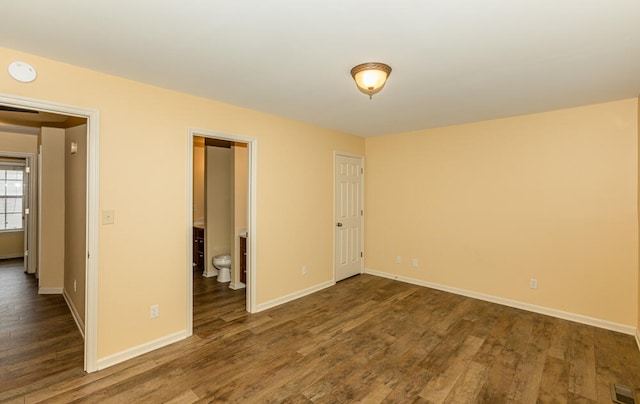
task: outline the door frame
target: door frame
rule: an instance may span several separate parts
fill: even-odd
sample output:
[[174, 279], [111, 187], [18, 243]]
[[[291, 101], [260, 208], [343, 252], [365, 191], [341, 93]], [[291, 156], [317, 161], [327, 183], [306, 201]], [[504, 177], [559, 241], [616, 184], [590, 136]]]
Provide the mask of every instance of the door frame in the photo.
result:
[[[0, 150], [0, 157], [4, 156], [24, 159], [25, 163], [25, 168], [29, 167], [30, 171], [27, 173], [28, 177], [28, 195], [26, 199], [26, 207], [23, 202], [23, 214], [25, 218], [23, 222], [23, 227], [25, 244], [25, 248], [23, 250], [28, 247], [30, 254], [34, 254], [33, 248], [35, 241], [35, 232], [33, 216], [34, 214], [36, 182], [35, 177], [37, 180], [37, 171], [34, 170], [35, 153], [9, 152]], [[35, 266], [36, 256], [30, 255], [30, 257], [25, 260], [25, 272], [31, 274], [35, 273], [34, 266]], [[29, 209], [29, 215], [24, 214], [25, 207]]]
[[194, 137], [212, 138], [247, 144], [248, 178], [247, 235], [248, 272], [246, 299], [246, 310], [251, 313], [257, 312], [257, 265], [256, 261], [257, 241], [257, 197], [257, 139], [242, 135], [232, 134], [198, 128], [189, 128], [186, 140], [187, 157], [186, 168], [186, 209], [185, 213], [187, 226], [186, 233], [187, 260], [185, 265], [187, 278], [187, 316], [187, 336], [191, 336], [193, 332], [193, 235], [193, 157]]
[[335, 191], [336, 187], [336, 160], [337, 156], [342, 156], [356, 158], [360, 159], [361, 165], [363, 170], [361, 178], [362, 178], [360, 186], [362, 198], [361, 199], [362, 219], [360, 234], [360, 250], [363, 254], [360, 266], [360, 274], [364, 273], [364, 261], [365, 251], [364, 249], [365, 245], [364, 238], [365, 216], [366, 212], [365, 205], [365, 176], [366, 172], [365, 167], [365, 156], [358, 154], [348, 152], [334, 151], [333, 162], [333, 209], [332, 213], [333, 243], [333, 281], [336, 282], [336, 273], [337, 269], [336, 262], [337, 253], [336, 248], [336, 224], [335, 220], [336, 216], [336, 200], [337, 196]]
[[[25, 108], [40, 111], [79, 117], [87, 119], [87, 169], [86, 231], [86, 249], [87, 253], [85, 291], [85, 319], [84, 342], [84, 370], [88, 372], [97, 371], [98, 341], [98, 236], [99, 201], [99, 110], [30, 98], [8, 94], [0, 93], [0, 103], [6, 105], [18, 108]], [[41, 203], [40, 194], [38, 194], [38, 207]]]

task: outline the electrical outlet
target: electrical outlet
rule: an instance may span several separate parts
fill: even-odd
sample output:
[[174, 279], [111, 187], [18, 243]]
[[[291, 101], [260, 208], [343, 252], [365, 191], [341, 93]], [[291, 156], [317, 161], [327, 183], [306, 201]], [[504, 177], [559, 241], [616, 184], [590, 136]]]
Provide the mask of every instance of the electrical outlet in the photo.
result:
[[301, 275], [304, 276], [307, 274], [307, 267], [305, 266], [303, 266], [301, 270]]
[[73, 288], [74, 292], [77, 292], [77, 283], [75, 279], [74, 278], [73, 284]]
[[537, 289], [538, 285], [538, 283], [537, 279], [533, 278], [531, 278], [530, 281], [530, 288], [533, 289]]
[[102, 213], [102, 223], [103, 225], [114, 224], [114, 211], [112, 210], [103, 210]]
[[150, 306], [150, 317], [151, 319], [158, 318], [159, 316], [159, 307], [157, 304], [155, 305]]
[[402, 259], [401, 256], [397, 256], [396, 259], [396, 264], [400, 264], [402, 263]]
[[412, 261], [412, 266], [415, 268], [419, 267], [418, 266], [418, 260], [417, 258], [413, 258]]

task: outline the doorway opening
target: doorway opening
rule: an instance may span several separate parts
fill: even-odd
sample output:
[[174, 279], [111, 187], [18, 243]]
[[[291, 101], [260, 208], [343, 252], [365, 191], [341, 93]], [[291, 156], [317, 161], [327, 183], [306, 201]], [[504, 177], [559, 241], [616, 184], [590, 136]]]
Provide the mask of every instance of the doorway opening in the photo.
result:
[[[43, 250], [53, 246], [46, 240], [55, 240], [55, 236], [43, 239], [43, 227], [56, 228], [55, 224], [42, 222], [43, 217], [60, 220], [54, 212], [42, 212], [43, 207], [49, 208], [57, 204], [57, 209], [67, 208], [64, 204], [72, 200], [73, 223], [64, 223], [64, 225], [81, 231], [73, 231], [74, 244], [70, 249], [79, 251], [76, 266], [83, 269], [71, 286], [61, 285], [50, 288], [40, 286], [38, 290], [39, 294], [54, 293], [52, 294], [77, 293], [81, 298], [75, 313], [71, 304], [68, 309], [79, 318], [78, 312], [83, 311], [83, 322], [76, 321], [84, 338], [84, 370], [90, 372], [97, 371], [97, 303], [98, 213], [98, 154], [99, 112], [91, 109], [9, 95], [0, 94], [0, 102], [3, 112], [12, 112], [30, 115], [34, 123], [25, 125], [27, 133], [34, 127], [38, 128], [31, 136], [41, 136], [38, 147], [39, 152], [45, 138], [53, 144], [53, 149], [63, 154], [49, 161], [42, 153], [38, 154], [37, 168], [38, 186], [36, 193], [35, 206], [30, 206], [30, 214], [37, 214], [36, 230], [30, 233], [37, 235], [37, 240], [28, 249], [36, 248], [35, 270], [40, 280], [49, 274], [43, 266], [50, 261], [41, 257]], [[46, 181], [58, 194], [63, 193], [55, 202], [47, 197], [50, 190], [44, 189], [42, 175], [51, 175], [51, 170], [43, 171], [42, 167], [51, 163], [57, 166], [57, 180]], [[83, 174], [75, 176], [69, 181], [75, 186], [81, 186], [82, 190], [79, 194], [73, 195], [65, 200], [64, 194], [69, 191], [59, 189], [64, 182], [65, 170]], [[64, 153], [84, 154], [84, 160], [73, 159], [75, 165], [72, 169], [66, 167]], [[85, 126], [71, 134], [67, 134], [65, 126], [74, 127]], [[64, 255], [57, 254], [63, 272], [66, 264]], [[51, 128], [50, 134], [42, 137], [41, 128]], [[57, 118], [65, 120], [67, 124], [55, 123]], [[4, 125], [17, 127], [22, 126], [9, 122]], [[75, 153], [70, 143], [75, 143]], [[39, 122], [51, 122], [40, 126]], [[24, 129], [15, 129], [18, 133]], [[31, 252], [29, 258], [34, 258]]]
[[[217, 277], [223, 287], [233, 290], [245, 289], [245, 311], [256, 312], [256, 263], [255, 259], [256, 211], [256, 194], [257, 140], [246, 136], [221, 133], [202, 129], [190, 129], [187, 138], [188, 163], [187, 176], [188, 259], [187, 266], [187, 335], [193, 335], [194, 277]], [[222, 262], [222, 257], [228, 253], [231, 264], [230, 271], [223, 265], [213, 266], [213, 258], [218, 256], [217, 262]], [[215, 289], [220, 290], [221, 285], [217, 285]]]

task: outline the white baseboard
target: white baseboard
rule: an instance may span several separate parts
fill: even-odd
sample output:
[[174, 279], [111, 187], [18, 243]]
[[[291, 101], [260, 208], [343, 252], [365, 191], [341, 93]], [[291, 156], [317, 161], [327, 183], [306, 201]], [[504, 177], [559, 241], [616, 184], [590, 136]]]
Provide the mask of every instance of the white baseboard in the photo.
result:
[[166, 346], [184, 339], [187, 337], [187, 332], [185, 330], [165, 336], [160, 338], [137, 346], [120, 352], [97, 360], [97, 370], [102, 370], [109, 367], [157, 349]]
[[308, 295], [329, 287], [335, 285], [335, 281], [331, 280], [311, 287], [276, 299], [263, 303], [257, 305], [255, 312], [259, 312], [297, 299]]
[[214, 277], [218, 275], [218, 270], [207, 270], [209, 271], [204, 271], [202, 275], [207, 278]]
[[62, 294], [69, 308], [77, 326], [81, 334], [83, 339], [84, 339], [85, 335], [84, 330], [85, 330], [84, 323], [75, 306], [73, 302], [66, 292], [66, 290], [64, 290]]
[[63, 288], [39, 288], [38, 290], [38, 294], [44, 295], [49, 294], [62, 294], [63, 292]]
[[401, 276], [371, 269], [365, 269], [365, 273], [386, 278], [393, 279], [408, 283], [448, 292], [481, 300], [499, 304], [545, 315], [614, 331], [630, 335], [635, 335], [638, 339], [637, 330], [635, 327], [586, 316], [549, 308], [513, 300], [494, 296], [425, 281], [413, 278]]
[[229, 288], [233, 290], [238, 290], [246, 288], [246, 284], [241, 282], [232, 282], [229, 284]]

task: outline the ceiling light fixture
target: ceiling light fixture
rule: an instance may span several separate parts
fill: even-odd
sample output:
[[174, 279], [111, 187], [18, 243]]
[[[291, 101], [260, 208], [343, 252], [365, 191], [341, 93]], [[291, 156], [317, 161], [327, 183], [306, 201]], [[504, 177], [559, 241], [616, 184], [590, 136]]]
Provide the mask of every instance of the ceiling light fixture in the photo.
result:
[[380, 91], [384, 86], [388, 77], [392, 70], [390, 66], [382, 63], [372, 62], [374, 63], [366, 63], [355, 66], [351, 70], [351, 74], [357, 85], [360, 91], [368, 95], [371, 100], [372, 95]]
[[16, 61], [9, 64], [8, 71], [11, 77], [20, 82], [29, 83], [35, 80], [37, 75], [36, 71], [32, 66], [25, 62]]

